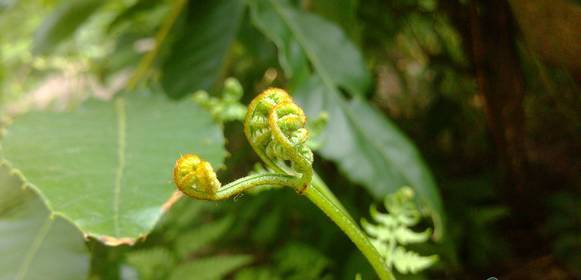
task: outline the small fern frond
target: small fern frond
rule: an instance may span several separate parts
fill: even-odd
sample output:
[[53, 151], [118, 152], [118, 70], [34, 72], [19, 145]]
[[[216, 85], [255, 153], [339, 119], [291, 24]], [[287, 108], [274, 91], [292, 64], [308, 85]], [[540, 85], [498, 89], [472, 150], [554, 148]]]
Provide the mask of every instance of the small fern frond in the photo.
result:
[[421, 214], [416, 207], [413, 198], [414, 194], [412, 189], [408, 187], [404, 187], [397, 192], [386, 197], [384, 201], [385, 207], [388, 213], [381, 213], [376, 206], [370, 206], [370, 216], [376, 224], [371, 223], [364, 219], [361, 220], [362, 227], [368, 234], [372, 243], [382, 255], [387, 267], [393, 267], [401, 273], [415, 273], [428, 267], [437, 261], [438, 257], [436, 255], [425, 257], [411, 251], [407, 251], [402, 245], [427, 242], [433, 232], [429, 228], [421, 232], [415, 232], [409, 228], [418, 224], [421, 218]]
[[210, 112], [215, 120], [219, 122], [239, 121], [243, 120], [246, 113], [246, 107], [240, 103], [240, 100], [243, 95], [243, 89], [239, 82], [234, 78], [227, 78], [225, 81], [221, 98], [211, 97], [206, 91], [202, 90], [195, 92], [193, 96], [194, 101]]
[[438, 255], [426, 256], [422, 256], [412, 251], [407, 251], [402, 247], [398, 246], [394, 251], [392, 256], [393, 264], [397, 270], [401, 273], [416, 273], [429, 267], [435, 263], [438, 259]]
[[409, 229], [404, 227], [399, 227], [401, 228], [398, 228], [394, 231], [394, 235], [398, 243], [404, 245], [412, 243], [422, 243], [428, 241], [432, 233], [432, 230], [428, 228], [422, 232], [415, 232]]

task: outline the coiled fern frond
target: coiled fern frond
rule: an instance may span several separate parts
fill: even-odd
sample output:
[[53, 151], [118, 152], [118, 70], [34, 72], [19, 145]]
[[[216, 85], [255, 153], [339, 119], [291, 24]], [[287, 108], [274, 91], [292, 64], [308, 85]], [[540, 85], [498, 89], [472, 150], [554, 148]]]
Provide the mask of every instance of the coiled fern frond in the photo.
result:
[[[268, 167], [274, 170], [288, 174], [297, 173], [302, 174], [302, 182], [309, 183], [312, 178], [312, 171], [313, 153], [307, 145], [307, 141], [309, 137], [309, 131], [305, 128], [306, 122], [306, 117], [302, 109], [294, 103], [291, 97], [284, 90], [276, 88], [271, 88], [258, 95], [249, 105], [244, 124], [244, 132], [249, 142], [255, 151]], [[290, 161], [291, 166], [286, 166], [283, 161]]]
[[[226, 199], [254, 187], [278, 185], [294, 187], [300, 193], [310, 184], [313, 174], [312, 166], [313, 154], [307, 145], [309, 134], [305, 127], [306, 117], [302, 109], [294, 103], [291, 97], [283, 89], [271, 88], [258, 95], [249, 105], [244, 122], [244, 130], [248, 140], [253, 148], [267, 166], [275, 172], [257, 174], [245, 177], [223, 186], [218, 179], [211, 165], [196, 155], [190, 154], [184, 155], [177, 160], [173, 172], [173, 178], [176, 185], [181, 192], [193, 198], [207, 200], [219, 200]], [[290, 161], [290, 166], [284, 163]]]
[[[184, 155], [177, 160], [173, 172], [174, 181], [178, 189], [183, 193], [192, 198], [205, 200], [220, 200], [227, 199], [253, 188], [265, 189], [275, 186], [288, 186], [309, 199], [343, 230], [367, 258], [381, 279], [394, 279], [379, 253], [338, 200], [321, 180], [314, 173], [312, 166], [313, 162], [313, 154], [308, 145], [309, 131], [305, 128], [307, 119], [302, 109], [294, 103], [291, 97], [286, 91], [276, 88], [270, 88], [255, 97], [248, 107], [244, 121], [244, 132], [250, 144], [269, 170], [241, 178], [225, 185], [221, 184], [210, 164], [197, 156], [190, 154]], [[220, 117], [223, 111], [216, 110], [216, 115]], [[206, 100], [210, 107], [216, 107]]]

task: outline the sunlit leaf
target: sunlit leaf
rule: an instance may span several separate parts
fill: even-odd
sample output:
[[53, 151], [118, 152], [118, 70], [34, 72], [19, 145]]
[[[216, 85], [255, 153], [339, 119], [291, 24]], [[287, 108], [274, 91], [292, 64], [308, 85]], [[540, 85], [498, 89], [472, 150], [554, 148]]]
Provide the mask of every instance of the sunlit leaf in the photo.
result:
[[172, 169], [176, 158], [185, 153], [196, 153], [216, 166], [220, 166], [225, 155], [223, 137], [219, 126], [213, 122], [211, 115], [192, 102], [172, 102], [160, 96], [133, 93], [125, 97], [120, 97], [111, 102], [90, 100], [72, 112], [53, 113], [49, 112], [32, 112], [17, 118], [5, 133], [2, 143], [3, 155], [41, 195], [51, 211], [72, 221], [87, 235], [94, 236], [109, 245], [132, 243], [149, 232], [164, 211], [173, 203], [172, 194], [175, 190], [171, 180]]
[[392, 258], [394, 266], [399, 272], [404, 273], [415, 273], [431, 266], [438, 261], [439, 257], [435, 255], [431, 256], [422, 256], [412, 251], [408, 251], [401, 247], [397, 247], [393, 252]]

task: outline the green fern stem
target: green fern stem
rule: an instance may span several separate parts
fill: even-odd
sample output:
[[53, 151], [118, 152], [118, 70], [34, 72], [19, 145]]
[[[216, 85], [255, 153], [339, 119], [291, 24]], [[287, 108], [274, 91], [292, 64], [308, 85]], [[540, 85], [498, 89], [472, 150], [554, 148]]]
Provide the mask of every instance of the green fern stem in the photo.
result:
[[333, 193], [326, 184], [315, 171], [313, 177], [311, 184], [312, 187], [317, 188], [319, 192], [320, 192], [336, 207], [340, 210], [350, 219], [355, 223], [355, 221], [351, 216], [349, 213], [342, 204]]
[[330, 200], [316, 187], [310, 186], [302, 193], [320, 209], [344, 232], [368, 260], [376, 272], [380, 279], [385, 280], [395, 279], [384, 263], [381, 255], [354, 221]]
[[289, 175], [279, 174], [258, 174], [241, 178], [222, 186], [217, 192], [211, 193], [191, 188], [188, 192], [188, 196], [194, 196], [197, 198], [195, 199], [217, 201], [229, 199], [254, 187], [275, 185], [278, 186], [289, 186], [297, 190], [301, 189], [301, 182], [294, 177]]

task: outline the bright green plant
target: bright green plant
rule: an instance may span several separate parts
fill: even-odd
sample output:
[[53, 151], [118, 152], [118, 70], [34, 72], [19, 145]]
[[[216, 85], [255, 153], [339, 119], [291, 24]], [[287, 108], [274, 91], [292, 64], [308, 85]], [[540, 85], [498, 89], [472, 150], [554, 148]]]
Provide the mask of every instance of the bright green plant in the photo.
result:
[[234, 78], [227, 78], [224, 83], [224, 88], [222, 94], [222, 98], [218, 98], [210, 96], [207, 91], [201, 90], [196, 92], [193, 97], [196, 102], [210, 112], [217, 122], [224, 122], [238, 120], [243, 120], [246, 112], [246, 108], [238, 102], [243, 95], [243, 89], [238, 80]]
[[[205, 249], [225, 235], [232, 226], [235, 217], [231, 215], [216, 220], [202, 224], [192, 229], [186, 230], [175, 236], [171, 236], [166, 229], [163, 233], [164, 238], [169, 243], [164, 246], [159, 245], [147, 248], [141, 248], [128, 253], [126, 257], [126, 263], [137, 271], [139, 278], [144, 280], [163, 279], [190, 279], [191, 275], [195, 274], [197, 279], [221, 279], [234, 270], [251, 262], [253, 256], [242, 254], [216, 255], [203, 255]], [[194, 213], [198, 217], [201, 213], [201, 207]], [[191, 258], [192, 253], [197, 254], [196, 258]]]
[[345, 232], [369, 261], [381, 279], [393, 279], [392, 275], [385, 264], [380, 254], [335, 197], [320, 180], [313, 180], [313, 153], [307, 145], [309, 131], [305, 128], [306, 118], [301, 108], [294, 103], [292, 99], [283, 89], [270, 88], [259, 95], [249, 104], [244, 123], [244, 131], [248, 140], [253, 148], [271, 172], [251, 175], [234, 181], [226, 185], [222, 185], [210, 164], [197, 156], [189, 154], [182, 156], [177, 160], [174, 170], [174, 181], [177, 187], [185, 194], [195, 199], [210, 200], [224, 200], [250, 189], [263, 186], [287, 186], [292, 188], [299, 194], [306, 196]]
[[389, 213], [385, 214], [378, 211], [374, 205], [370, 208], [371, 217], [379, 224], [375, 225], [370, 223], [363, 219], [362, 226], [372, 238], [372, 242], [383, 256], [388, 267], [394, 267], [401, 273], [414, 273], [427, 268], [433, 264], [438, 260], [438, 256], [434, 255], [425, 257], [421, 256], [414, 252], [406, 250], [403, 245], [414, 243], [422, 243], [427, 241], [430, 237], [432, 232], [429, 228], [422, 232], [414, 232], [411, 228], [419, 223], [421, 216], [413, 201], [414, 193], [412, 189], [408, 187], [404, 187], [397, 192], [386, 197], [383, 204]]

